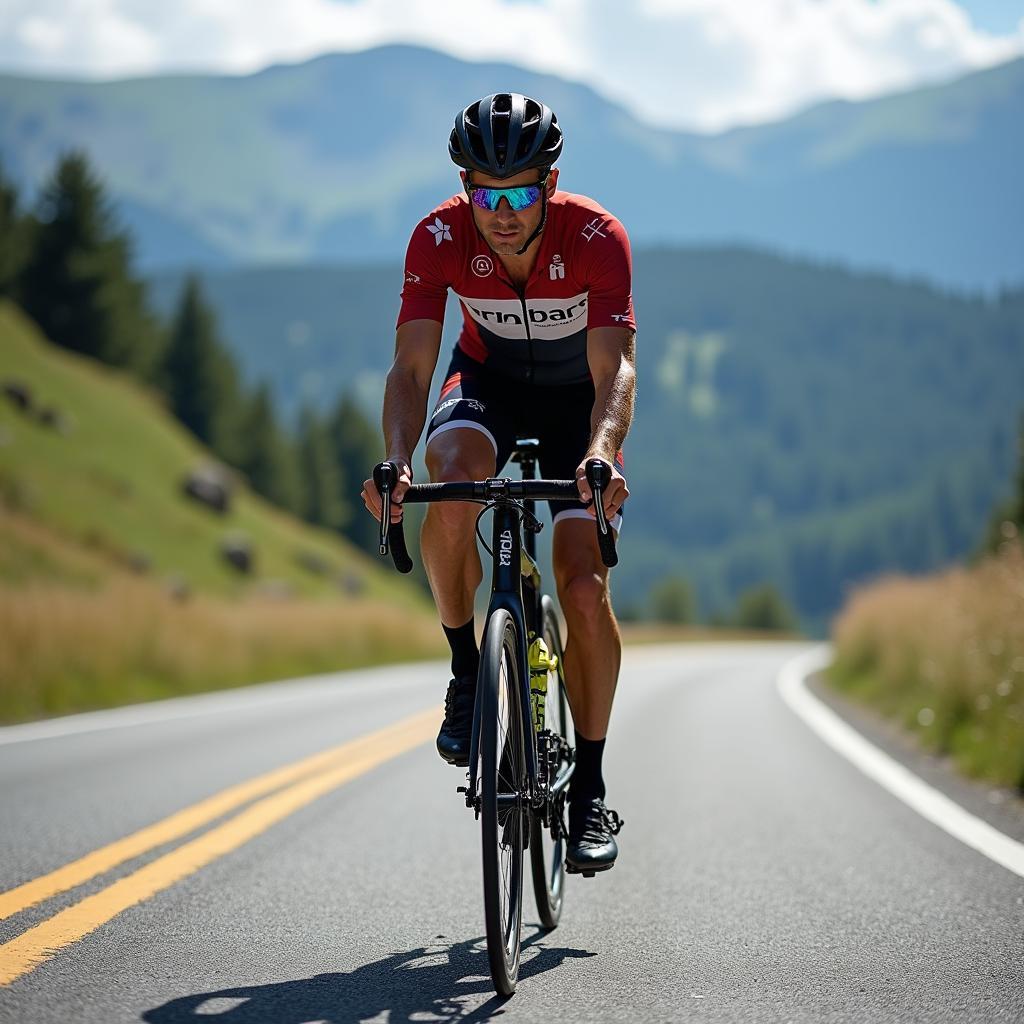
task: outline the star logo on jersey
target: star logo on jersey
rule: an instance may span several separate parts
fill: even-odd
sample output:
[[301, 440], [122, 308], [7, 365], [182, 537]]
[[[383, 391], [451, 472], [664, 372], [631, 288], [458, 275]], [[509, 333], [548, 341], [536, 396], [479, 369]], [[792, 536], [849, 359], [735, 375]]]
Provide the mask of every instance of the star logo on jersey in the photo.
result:
[[493, 264], [491, 259], [486, 255], [477, 255], [471, 262], [471, 269], [475, 275], [482, 278], [490, 275], [493, 271]]
[[603, 220], [599, 216], [592, 219], [584, 228], [581, 232], [581, 234], [585, 241], [590, 242], [595, 236], [606, 237], [608, 236], [599, 229]]
[[432, 233], [434, 237], [436, 246], [440, 246], [444, 240], [452, 240], [450, 225], [443, 223], [439, 217], [435, 217], [434, 223], [426, 225], [428, 231]]

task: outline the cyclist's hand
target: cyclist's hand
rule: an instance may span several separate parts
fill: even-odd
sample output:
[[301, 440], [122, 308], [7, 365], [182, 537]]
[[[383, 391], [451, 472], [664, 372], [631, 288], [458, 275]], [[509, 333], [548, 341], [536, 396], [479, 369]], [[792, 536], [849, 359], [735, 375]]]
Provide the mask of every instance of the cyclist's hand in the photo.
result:
[[[391, 515], [391, 523], [398, 523], [402, 517], [401, 502], [406, 491], [412, 482], [413, 476], [412, 470], [407, 460], [401, 457], [392, 456], [385, 460], [397, 464], [400, 479], [392, 492]], [[382, 500], [372, 477], [365, 480], [361, 494], [366, 508], [379, 523], [382, 510]]]
[[[603, 492], [603, 502], [606, 518], [611, 519], [619, 510], [629, 494], [628, 488], [625, 480], [614, 461], [602, 460], [608, 463], [611, 469], [611, 480]], [[596, 518], [596, 513], [591, 503], [592, 499], [592, 494], [586, 478], [586, 463], [595, 456], [589, 454], [577, 468], [575, 476], [581, 500], [589, 506], [587, 510], [592, 517]]]

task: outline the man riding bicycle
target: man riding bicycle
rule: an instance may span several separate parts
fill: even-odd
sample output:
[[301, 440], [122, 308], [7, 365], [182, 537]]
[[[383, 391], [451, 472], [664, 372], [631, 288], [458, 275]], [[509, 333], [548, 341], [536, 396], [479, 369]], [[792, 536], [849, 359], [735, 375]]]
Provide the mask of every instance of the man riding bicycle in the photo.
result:
[[[576, 735], [576, 768], [570, 785], [567, 866], [573, 871], [610, 869], [617, 856], [614, 813], [605, 807], [602, 757], [621, 658], [621, 642], [594, 528], [584, 467], [588, 459], [601, 458], [613, 468], [603, 503], [612, 528], [619, 529], [627, 488], [621, 472], [621, 447], [633, 418], [635, 330], [631, 294], [631, 261], [628, 237], [620, 222], [590, 198], [557, 191], [562, 134], [550, 108], [517, 93], [497, 93], [472, 104], [458, 114], [449, 141], [449, 155], [462, 169], [463, 190], [437, 207], [415, 228], [408, 248], [394, 363], [387, 378], [382, 415], [387, 459], [399, 467], [396, 506], [412, 480], [411, 457], [424, 427], [431, 380], [438, 359], [448, 288], [460, 299], [464, 323], [427, 430], [426, 464], [432, 481], [481, 480], [499, 473], [523, 433], [540, 440], [540, 472], [547, 478], [576, 478], [581, 501], [554, 504], [553, 570], [568, 633], [564, 668]], [[473, 532], [478, 508], [465, 502], [431, 504], [421, 533], [422, 556], [451, 652], [452, 674], [436, 748], [448, 763], [467, 766], [479, 655], [473, 618], [475, 593], [483, 574]], [[362, 489], [366, 507], [379, 518], [382, 500], [371, 478]]]

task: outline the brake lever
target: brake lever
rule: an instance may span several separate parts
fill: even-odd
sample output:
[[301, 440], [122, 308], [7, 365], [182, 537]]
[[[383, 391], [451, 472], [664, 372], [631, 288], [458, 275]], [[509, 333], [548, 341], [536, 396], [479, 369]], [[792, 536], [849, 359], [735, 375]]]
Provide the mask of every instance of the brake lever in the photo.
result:
[[612, 479], [611, 467], [603, 460], [594, 458], [587, 461], [585, 468], [586, 477], [591, 490], [597, 524], [598, 542], [604, 564], [608, 567], [617, 566], [618, 559], [615, 544], [615, 536], [609, 525], [603, 506], [603, 492]]
[[388, 555], [391, 505], [391, 491], [396, 482], [396, 468], [393, 463], [384, 462], [377, 465], [373, 471], [373, 479], [376, 487], [382, 498], [382, 513], [379, 525], [379, 553], [383, 556]]
[[393, 561], [398, 571], [406, 574], [412, 571], [413, 565], [405, 542], [403, 524], [401, 519], [391, 526], [392, 490], [398, 482], [399, 474], [397, 465], [391, 461], [377, 464], [373, 472], [373, 480], [382, 498], [382, 516], [380, 524], [379, 550], [381, 555], [386, 555], [390, 549]]

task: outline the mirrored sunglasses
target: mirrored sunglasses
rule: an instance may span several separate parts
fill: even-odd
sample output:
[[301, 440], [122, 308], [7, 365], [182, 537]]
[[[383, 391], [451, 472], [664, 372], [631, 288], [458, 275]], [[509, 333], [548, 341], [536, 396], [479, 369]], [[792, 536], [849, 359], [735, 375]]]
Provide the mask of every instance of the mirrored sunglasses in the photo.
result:
[[467, 181], [464, 186], [473, 204], [484, 210], [493, 212], [497, 209], [501, 198], [505, 198], [513, 211], [520, 211], [528, 208], [536, 203], [540, 197], [547, 176], [534, 184], [504, 188], [496, 188], [476, 186]]

